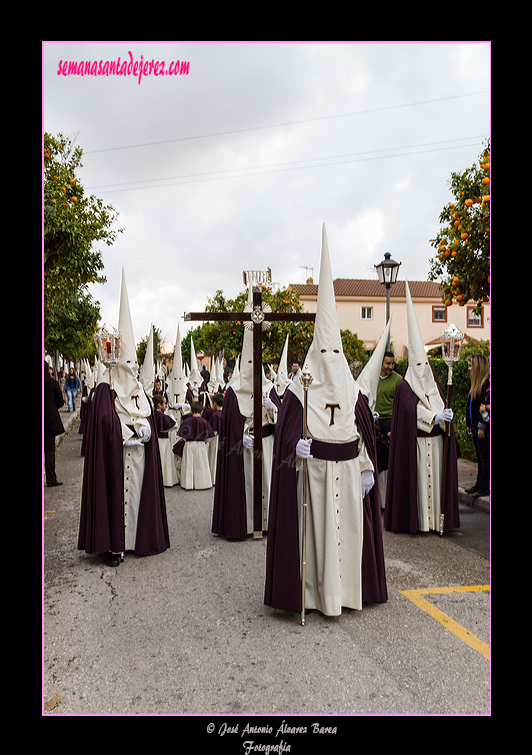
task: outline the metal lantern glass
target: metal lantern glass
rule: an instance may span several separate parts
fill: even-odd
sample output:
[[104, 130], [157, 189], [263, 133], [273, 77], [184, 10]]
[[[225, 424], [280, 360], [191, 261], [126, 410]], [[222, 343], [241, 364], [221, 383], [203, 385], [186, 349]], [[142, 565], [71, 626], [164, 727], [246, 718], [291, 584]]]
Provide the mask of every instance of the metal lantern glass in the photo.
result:
[[384, 254], [385, 259], [378, 264], [374, 266], [377, 271], [379, 282], [384, 285], [388, 286], [396, 283], [399, 267], [401, 263], [395, 261], [391, 259], [391, 255], [388, 252]]
[[448, 376], [448, 384], [452, 384], [452, 367], [459, 361], [464, 338], [464, 337], [460, 330], [452, 323], [441, 335], [442, 358], [449, 368]]
[[94, 337], [98, 352], [98, 356], [100, 360], [109, 371], [109, 382], [111, 388], [112, 386], [112, 368], [118, 364], [121, 353], [122, 336], [120, 332], [106, 323], [100, 330], [96, 332]]

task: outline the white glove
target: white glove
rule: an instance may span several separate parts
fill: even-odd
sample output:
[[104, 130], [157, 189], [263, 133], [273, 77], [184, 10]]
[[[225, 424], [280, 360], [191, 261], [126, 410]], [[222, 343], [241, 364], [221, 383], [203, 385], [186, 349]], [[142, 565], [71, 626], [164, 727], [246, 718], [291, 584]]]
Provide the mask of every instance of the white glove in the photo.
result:
[[169, 408], [176, 410], [180, 410], [182, 406], [182, 404], [181, 403], [177, 403]]
[[263, 404], [265, 409], [270, 411], [274, 409], [274, 405], [270, 398], [266, 395], [263, 400]]
[[379, 413], [374, 411], [373, 413], [373, 417], [376, 422], [378, 420], [380, 415], [379, 414]]
[[251, 449], [253, 445], [254, 436], [250, 434], [244, 434], [243, 439], [243, 444], [246, 449]]
[[137, 433], [139, 437], [142, 442], [146, 442], [150, 439], [151, 435], [151, 430], [147, 427], [143, 425], [141, 426], [140, 426]]
[[141, 440], [137, 438], [133, 438], [126, 441], [124, 444], [127, 447], [133, 447], [140, 448], [144, 445], [143, 444]]
[[364, 497], [370, 492], [374, 484], [374, 476], [372, 471], [366, 470], [361, 473], [362, 495]]
[[450, 422], [453, 418], [453, 413], [452, 409], [443, 409], [443, 412], [435, 416], [435, 423], [442, 422], [440, 421]]
[[300, 439], [296, 446], [296, 454], [299, 458], [304, 459], [313, 458], [311, 454], [310, 454], [312, 439], [304, 440], [306, 439]]

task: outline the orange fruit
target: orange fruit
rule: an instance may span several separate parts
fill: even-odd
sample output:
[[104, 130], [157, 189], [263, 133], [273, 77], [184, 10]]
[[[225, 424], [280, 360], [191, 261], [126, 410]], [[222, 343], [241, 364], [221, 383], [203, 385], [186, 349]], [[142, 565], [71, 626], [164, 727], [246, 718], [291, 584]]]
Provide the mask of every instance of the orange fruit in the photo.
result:
[[482, 184], [485, 185], [489, 183], [490, 182], [490, 178], [488, 177], [484, 177], [482, 180]]
[[469, 233], [465, 232], [461, 234], [461, 239], [464, 240], [468, 238], [468, 234]]

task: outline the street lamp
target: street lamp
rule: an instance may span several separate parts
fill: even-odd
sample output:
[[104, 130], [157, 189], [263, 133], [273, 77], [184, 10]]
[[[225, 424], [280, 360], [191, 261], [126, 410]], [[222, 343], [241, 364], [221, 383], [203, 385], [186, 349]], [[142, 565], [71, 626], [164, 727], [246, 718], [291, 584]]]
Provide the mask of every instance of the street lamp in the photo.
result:
[[[401, 263], [391, 259], [390, 253], [386, 252], [384, 256], [384, 260], [377, 265], [374, 266], [377, 271], [379, 282], [386, 287], [386, 325], [390, 318], [390, 289], [392, 285], [396, 283], [399, 267]], [[390, 337], [389, 335], [386, 349], [389, 350], [390, 346]]]

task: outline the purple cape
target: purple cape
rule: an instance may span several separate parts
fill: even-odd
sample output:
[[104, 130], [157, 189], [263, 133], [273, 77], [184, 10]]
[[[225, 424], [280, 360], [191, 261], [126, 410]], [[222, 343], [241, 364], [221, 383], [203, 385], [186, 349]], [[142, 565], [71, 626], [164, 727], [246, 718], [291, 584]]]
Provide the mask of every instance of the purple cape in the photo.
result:
[[[85, 449], [78, 548], [88, 553], [123, 552], [125, 546], [124, 533], [124, 483], [123, 452], [121, 426], [108, 385], [103, 382], [95, 389], [84, 435]], [[163, 552], [170, 546], [162, 475], [156, 426], [152, 415], [148, 419], [152, 436], [145, 446], [145, 465], [138, 519], [136, 540], [134, 552], [139, 555], [153, 555]]]
[[208, 419], [208, 421], [212, 428], [215, 433], [219, 432], [220, 421], [222, 413], [222, 410], [215, 410]]
[[[274, 608], [301, 613], [301, 590], [296, 460], [295, 447], [302, 434], [303, 424], [303, 408], [299, 399], [289, 390], [285, 395], [277, 423], [274, 444], [266, 561], [266, 571], [264, 603]], [[363, 499], [364, 521], [362, 567], [362, 598], [364, 602], [386, 602], [387, 592], [382, 537], [382, 529], [377, 477], [375, 433], [373, 419], [365, 397], [359, 393], [355, 414], [359, 430], [365, 441], [369, 455], [375, 468], [375, 483], [370, 494]]]
[[182, 421], [178, 430], [178, 435], [180, 438], [173, 447], [173, 453], [181, 457], [184, 444], [187, 441], [205, 441], [214, 436], [214, 432], [208, 422], [199, 415], [191, 415]]
[[[229, 539], [243, 539], [247, 537], [247, 520], [242, 438], [244, 430], [245, 418], [239, 411], [238, 400], [230, 385], [225, 393], [224, 402], [218, 422], [218, 447], [212, 523], [211, 532]], [[280, 410], [280, 403], [273, 387], [268, 396]]]
[[223, 407], [219, 421], [217, 461], [212, 523], [211, 531], [215, 534], [232, 539], [243, 539], [247, 537], [246, 505], [243, 457], [243, 445], [242, 441], [245, 419], [239, 410], [237, 398], [233, 390], [229, 387], [226, 392]]
[[157, 428], [157, 432], [158, 438], [167, 439], [168, 437], [168, 431], [172, 429], [175, 425], [174, 419], [160, 410], [155, 410], [153, 413], [154, 421]]
[[[417, 407], [418, 399], [406, 381], [401, 381], [395, 391], [390, 440], [388, 466], [387, 489], [384, 517], [384, 525], [386, 529], [396, 532], [416, 533], [419, 529], [417, 507], [417, 461], [416, 442], [418, 434], [417, 425]], [[448, 447], [448, 458], [445, 509], [444, 530], [460, 527], [458, 498], [457, 455], [454, 429], [452, 423]]]

